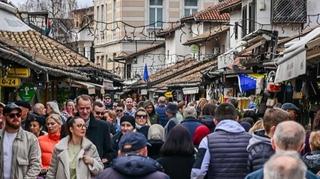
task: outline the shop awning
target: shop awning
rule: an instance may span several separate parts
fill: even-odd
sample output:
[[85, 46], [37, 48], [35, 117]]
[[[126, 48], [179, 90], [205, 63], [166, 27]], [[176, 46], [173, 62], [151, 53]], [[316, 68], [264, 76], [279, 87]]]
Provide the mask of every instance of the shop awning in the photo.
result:
[[[88, 90], [88, 94], [95, 94], [95, 90], [97, 86], [98, 88], [98, 86], [99, 85], [95, 84], [89, 82], [79, 81], [74, 80], [73, 79], [72, 84], [78, 85], [80, 85], [76, 87], [80, 87], [79, 86]], [[99, 86], [103, 87], [102, 85]], [[75, 85], [70, 85], [73, 86]]]
[[295, 78], [306, 73], [306, 57], [307, 43], [314, 39], [315, 38], [320, 35], [320, 27], [318, 27], [311, 31], [311, 32], [304, 36], [299, 39], [295, 39], [285, 44], [286, 49], [284, 50], [284, 54], [282, 58], [276, 59], [276, 63], [279, 65], [277, 69], [275, 81], [277, 83]]
[[199, 92], [199, 87], [193, 87], [189, 88], [183, 88], [182, 90], [184, 95], [194, 94], [198, 94]]

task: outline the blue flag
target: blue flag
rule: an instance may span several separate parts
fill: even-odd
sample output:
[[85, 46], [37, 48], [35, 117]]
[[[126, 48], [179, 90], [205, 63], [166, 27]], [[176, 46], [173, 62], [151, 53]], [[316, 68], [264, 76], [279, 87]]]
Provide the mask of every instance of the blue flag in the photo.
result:
[[238, 76], [239, 88], [242, 93], [245, 92], [251, 91], [256, 89], [256, 79], [250, 76], [243, 74], [239, 74]]
[[148, 81], [149, 80], [149, 76], [148, 71], [147, 64], [145, 64], [144, 69], [144, 73], [143, 77], [144, 81]]

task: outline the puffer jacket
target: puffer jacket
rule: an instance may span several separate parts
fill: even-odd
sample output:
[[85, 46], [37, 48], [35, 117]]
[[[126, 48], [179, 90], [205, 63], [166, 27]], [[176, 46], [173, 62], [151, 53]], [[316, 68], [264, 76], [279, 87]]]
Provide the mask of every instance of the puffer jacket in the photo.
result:
[[248, 171], [251, 172], [252, 172], [259, 169], [263, 167], [264, 163], [274, 154], [274, 151], [272, 147], [270, 138], [268, 136], [264, 135], [265, 131], [263, 130], [259, 130], [254, 133], [249, 141], [249, 143], [247, 147], [247, 150], [249, 154], [248, 161]]
[[41, 151], [41, 156], [42, 168], [47, 169], [49, 168], [53, 152], [55, 146], [60, 140], [60, 132], [53, 134], [49, 134], [41, 136], [38, 138]]
[[309, 170], [315, 174], [317, 174], [320, 170], [320, 150], [316, 150], [318, 151], [313, 151], [304, 155], [303, 158], [302, 158], [306, 165], [307, 165], [308, 169]]

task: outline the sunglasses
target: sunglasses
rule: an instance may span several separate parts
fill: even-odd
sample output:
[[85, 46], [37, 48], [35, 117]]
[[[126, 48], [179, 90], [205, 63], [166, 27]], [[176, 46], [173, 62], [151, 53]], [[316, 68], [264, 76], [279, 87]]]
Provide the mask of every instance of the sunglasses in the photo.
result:
[[104, 115], [105, 112], [95, 112], [97, 116], [98, 115]]
[[147, 117], [147, 115], [136, 115], [137, 118], [141, 118], [146, 119]]
[[86, 124], [77, 124], [76, 127], [79, 128], [87, 128]]
[[116, 112], [123, 112], [123, 110], [116, 110]]
[[10, 118], [21, 117], [21, 113], [9, 113], [8, 115]]

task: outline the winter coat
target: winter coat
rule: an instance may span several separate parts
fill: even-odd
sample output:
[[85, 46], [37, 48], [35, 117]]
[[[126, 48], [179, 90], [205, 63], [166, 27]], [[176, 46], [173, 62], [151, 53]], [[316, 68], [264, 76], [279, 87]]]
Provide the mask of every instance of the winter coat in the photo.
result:
[[159, 158], [160, 154], [160, 150], [162, 146], [165, 143], [161, 140], [156, 140], [152, 139], [147, 141], [151, 144], [151, 146], [147, 146], [148, 150], [148, 156], [153, 159], [155, 159]]
[[320, 170], [320, 152], [318, 149], [317, 151], [313, 151], [304, 155], [303, 158], [302, 158], [306, 165], [307, 165], [308, 169], [309, 170], [315, 174], [317, 174]]
[[[203, 124], [202, 124], [200, 120], [191, 117], [187, 117], [186, 119], [181, 122], [181, 125], [186, 128], [189, 132], [192, 138], [194, 146], [198, 146], [203, 137], [207, 136], [210, 132], [209, 128], [208, 128]], [[197, 130], [201, 127], [205, 129]]]
[[114, 159], [112, 163], [112, 167], [110, 167], [104, 170], [100, 175], [95, 178], [97, 179], [150, 179], [169, 179], [169, 178], [165, 173], [161, 172], [162, 168], [160, 164], [154, 160], [148, 157], [141, 156], [135, 155], [131, 155], [127, 156], [119, 157], [115, 159]]
[[53, 152], [55, 146], [60, 140], [60, 131], [59, 133], [53, 134], [49, 134], [41, 136], [38, 138], [41, 151], [41, 156], [42, 168], [47, 169], [48, 169], [50, 165]]
[[[103, 169], [103, 164], [99, 156], [97, 149], [93, 143], [89, 140], [87, 138], [83, 138], [80, 151], [77, 156], [76, 173], [77, 179], [88, 179], [92, 178], [100, 173]], [[69, 164], [70, 161], [68, 151], [68, 144], [70, 139], [68, 135], [60, 141], [56, 146], [52, 157], [51, 164], [47, 173], [46, 179], [70, 179], [70, 175]], [[87, 165], [83, 162], [83, 158], [84, 154], [88, 155], [93, 158], [94, 161], [92, 165]]]
[[156, 110], [155, 108], [157, 115], [158, 113], [159, 119], [158, 124], [162, 125], [163, 127], [166, 126], [166, 125], [168, 121], [168, 119], [166, 115], [166, 106], [164, 105], [160, 105], [156, 107]]
[[[39, 174], [41, 170], [40, 153], [40, 149], [38, 141], [35, 135], [20, 128], [13, 142], [12, 148], [13, 150], [12, 156], [11, 175], [13, 179], [36, 179]], [[4, 130], [0, 130], [0, 177], [3, 178], [3, 165], [5, 165], [5, 161], [3, 161], [3, 142]]]
[[260, 130], [255, 132], [254, 133], [249, 141], [249, 145], [247, 146], [247, 150], [249, 154], [248, 163], [248, 171], [250, 172], [263, 168], [264, 163], [274, 154], [274, 151], [272, 147], [270, 138], [269, 137], [264, 135], [265, 131], [264, 130]]

